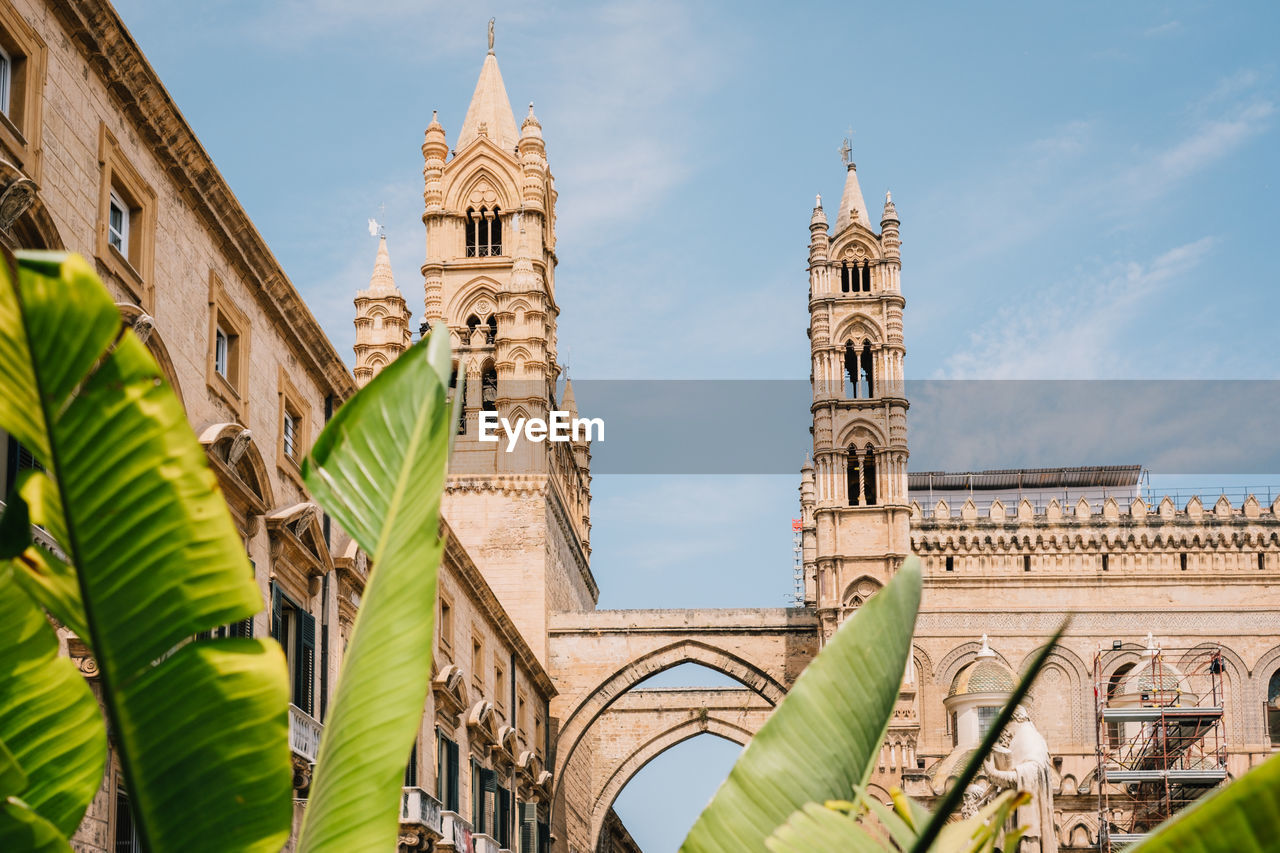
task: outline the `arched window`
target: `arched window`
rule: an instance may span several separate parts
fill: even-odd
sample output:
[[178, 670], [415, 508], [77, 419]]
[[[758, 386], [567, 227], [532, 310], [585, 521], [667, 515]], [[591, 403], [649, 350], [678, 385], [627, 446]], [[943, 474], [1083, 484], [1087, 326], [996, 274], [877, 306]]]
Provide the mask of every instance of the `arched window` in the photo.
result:
[[[1107, 691], [1108, 705], [1112, 705], [1120, 692], [1124, 682], [1134, 667], [1134, 663], [1128, 663], [1118, 668], [1108, 680]], [[1106, 722], [1108, 743], [1112, 749], [1116, 748], [1123, 736], [1122, 724], [1118, 722]]]
[[496, 411], [497, 383], [496, 371], [492, 362], [487, 362], [482, 370], [481, 383], [482, 405], [482, 411]]
[[496, 341], [497, 327], [496, 317], [490, 316], [487, 323], [486, 343], [492, 345]]
[[498, 256], [502, 254], [502, 225], [500, 217], [501, 212], [499, 208], [495, 206], [492, 211], [490, 223], [488, 254], [491, 256]]
[[479, 236], [479, 219], [477, 215], [477, 211], [473, 208], [468, 208], [466, 212], [466, 221], [464, 227], [465, 231], [466, 257], [477, 257], [480, 243]]
[[866, 341], [863, 346], [859, 360], [860, 376], [862, 383], [862, 391], [861, 396], [871, 400], [875, 395], [874, 387], [872, 354], [870, 342]]
[[[458, 366], [455, 361], [451, 374], [448, 399], [451, 404], [458, 391]], [[465, 399], [460, 406], [458, 408], [458, 421], [456, 431], [458, 435], [463, 435], [466, 431]]]
[[860, 290], [863, 292], [871, 292], [871, 269], [869, 263], [865, 262], [859, 269], [859, 274]]
[[845, 382], [844, 395], [846, 399], [856, 399], [858, 395], [858, 357], [857, 352], [852, 341], [847, 341], [845, 348], [844, 364], [845, 368]]
[[1268, 688], [1268, 699], [1266, 707], [1268, 729], [1271, 745], [1275, 747], [1280, 747], [1280, 669], [1270, 677]]
[[848, 260], [841, 262], [841, 288], [842, 292], [847, 293], [852, 290], [852, 280]]
[[848, 449], [847, 466], [847, 489], [849, 506], [859, 506], [863, 504], [863, 494], [862, 490], [863, 472], [860, 456], [857, 447], [851, 444]]
[[468, 331], [464, 345], [470, 345], [477, 327], [480, 325], [480, 320], [475, 314], [468, 316], [466, 323]]
[[867, 444], [865, 450], [865, 460], [863, 466], [863, 488], [866, 505], [875, 505], [877, 501], [875, 452], [871, 444]]

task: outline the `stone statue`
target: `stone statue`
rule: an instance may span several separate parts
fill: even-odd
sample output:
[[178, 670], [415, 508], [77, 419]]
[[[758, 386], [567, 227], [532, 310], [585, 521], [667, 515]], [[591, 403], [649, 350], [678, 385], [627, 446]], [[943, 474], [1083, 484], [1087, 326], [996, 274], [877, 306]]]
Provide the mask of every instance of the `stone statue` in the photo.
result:
[[495, 19], [491, 18], [488, 23], [488, 49], [489, 53], [494, 53], [494, 39]]
[[1024, 853], [1057, 853], [1058, 847], [1054, 824], [1052, 765], [1046, 741], [1035, 727], [1024, 707], [1020, 705], [1015, 711], [1011, 722], [993, 751], [993, 755], [984, 759], [984, 770], [989, 780], [999, 789], [1015, 789], [1030, 794], [1033, 801], [1017, 810], [1015, 825], [1027, 827], [1019, 848]]

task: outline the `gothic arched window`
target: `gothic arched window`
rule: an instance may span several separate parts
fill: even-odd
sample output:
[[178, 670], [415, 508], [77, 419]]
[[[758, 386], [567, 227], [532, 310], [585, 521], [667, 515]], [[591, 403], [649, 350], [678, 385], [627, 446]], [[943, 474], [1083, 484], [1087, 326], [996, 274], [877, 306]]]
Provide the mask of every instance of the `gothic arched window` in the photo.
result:
[[501, 212], [499, 208], [495, 206], [492, 211], [490, 220], [488, 248], [488, 255], [493, 256], [497, 256], [502, 255], [502, 225], [500, 217]]
[[486, 343], [492, 345], [496, 341], [497, 327], [496, 317], [490, 316], [487, 322]]
[[465, 235], [466, 257], [477, 257], [480, 243], [479, 236], [479, 230], [480, 226], [477, 211], [473, 208], [468, 208], [466, 212], [466, 220], [464, 225]]
[[867, 444], [865, 450], [865, 459], [863, 465], [863, 489], [866, 505], [875, 505], [877, 501], [875, 451], [871, 444]]
[[860, 396], [870, 399], [875, 396], [873, 372], [873, 362], [870, 341], [865, 341], [859, 359], [859, 370], [862, 390]]
[[847, 489], [849, 506], [859, 506], [863, 504], [862, 495], [863, 471], [860, 456], [856, 446], [849, 445], [847, 459]]
[[1270, 677], [1268, 688], [1268, 700], [1266, 706], [1268, 732], [1270, 737], [1270, 742], [1273, 747], [1280, 747], [1280, 669]]
[[869, 263], [864, 263], [858, 270], [859, 274], [860, 290], [863, 292], [871, 292], [871, 269]]
[[847, 341], [845, 347], [844, 361], [845, 371], [845, 386], [844, 390], [846, 399], [856, 399], [858, 395], [858, 374], [859, 370], [858, 361], [858, 354], [852, 341]]
[[481, 383], [482, 411], [497, 411], [496, 401], [497, 395], [497, 380], [496, 371], [492, 362], [486, 362], [482, 370]]
[[841, 266], [841, 291], [848, 294], [852, 289], [852, 282], [851, 273], [848, 261], [842, 261]]

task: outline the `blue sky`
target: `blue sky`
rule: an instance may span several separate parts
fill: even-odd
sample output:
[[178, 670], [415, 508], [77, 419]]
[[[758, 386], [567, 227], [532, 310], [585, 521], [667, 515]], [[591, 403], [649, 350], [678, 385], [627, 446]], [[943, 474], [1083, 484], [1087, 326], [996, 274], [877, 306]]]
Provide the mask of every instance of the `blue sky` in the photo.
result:
[[[518, 117], [535, 100], [559, 192], [561, 351], [576, 378], [798, 378], [806, 375], [806, 227], [815, 192], [837, 200], [844, 174], [836, 151], [848, 127], [868, 203], [891, 187], [902, 219], [908, 374], [915, 377], [1122, 378], [1278, 378], [1274, 327], [1280, 308], [1276, 252], [1279, 7], [1268, 3], [892, 4], [671, 3], [634, 0], [588, 5], [399, 0], [170, 3], [159, 0], [121, 0], [116, 6], [194, 128], [339, 349], [350, 357], [352, 295], [368, 281], [376, 247], [364, 228], [368, 216], [385, 220], [397, 279], [416, 314], [421, 312], [421, 136], [434, 108], [454, 141], [484, 55], [486, 19], [497, 17], [497, 55]], [[788, 589], [795, 477], [609, 477], [595, 480], [593, 566], [607, 607], [778, 605]], [[647, 850], [673, 850], [737, 751], [702, 737], [656, 761], [624, 791], [617, 808]]]

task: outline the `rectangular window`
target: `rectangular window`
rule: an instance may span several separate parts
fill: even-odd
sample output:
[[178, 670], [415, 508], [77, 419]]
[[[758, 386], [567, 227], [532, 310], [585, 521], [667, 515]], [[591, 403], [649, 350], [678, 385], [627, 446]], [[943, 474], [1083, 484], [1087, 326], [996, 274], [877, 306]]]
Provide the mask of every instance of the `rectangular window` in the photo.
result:
[[999, 715], [1001, 709], [998, 707], [981, 707], [977, 709], [978, 713], [978, 737], [980, 741], [996, 721]]
[[11, 108], [11, 94], [13, 65], [9, 53], [0, 46], [0, 110], [4, 115], [9, 116]]
[[284, 450], [286, 455], [291, 458], [296, 459], [298, 454], [298, 450], [296, 442], [296, 420], [294, 415], [286, 408], [283, 420], [283, 436]]
[[272, 604], [271, 634], [280, 644], [285, 654], [292, 690], [292, 703], [309, 715], [314, 715], [315, 637], [315, 619], [307, 610], [282, 593], [278, 586], [273, 583], [271, 588]]
[[113, 847], [114, 853], [141, 853], [142, 849], [140, 840], [131, 810], [130, 799], [127, 792], [123, 786], [122, 781], [118, 779], [116, 785], [115, 808], [114, 843]]
[[1274, 702], [1265, 704], [1266, 712], [1266, 718], [1269, 736], [1270, 745], [1274, 749], [1280, 748], [1280, 708], [1276, 707]]
[[128, 259], [129, 234], [128, 236], [130, 211], [116, 190], [112, 189], [110, 193], [108, 224], [108, 243]]
[[439, 606], [440, 613], [437, 631], [444, 659], [449, 660], [451, 655], [453, 631], [453, 609], [448, 600], [441, 596]]
[[444, 810], [458, 813], [460, 808], [459, 797], [459, 754], [458, 745], [437, 729], [437, 779], [436, 796], [440, 801]]
[[495, 707], [501, 717], [506, 717], [506, 711], [507, 703], [505, 699], [506, 692], [505, 687], [505, 673], [501, 664], [497, 661], [495, 655], [494, 676]]
[[954, 556], [947, 556], [945, 559], [945, 571], [949, 572], [954, 571]]
[[473, 679], [473, 683], [477, 689], [483, 691], [484, 687], [483, 645], [480, 639], [473, 633], [472, 646], [472, 654], [471, 667]]
[[228, 365], [230, 342], [227, 333], [220, 326], [216, 328], [215, 337], [215, 345], [214, 368], [216, 372], [224, 378], [228, 378]]
[[419, 775], [418, 760], [418, 745], [415, 740], [406, 768], [404, 784], [405, 787], [417, 787]]

